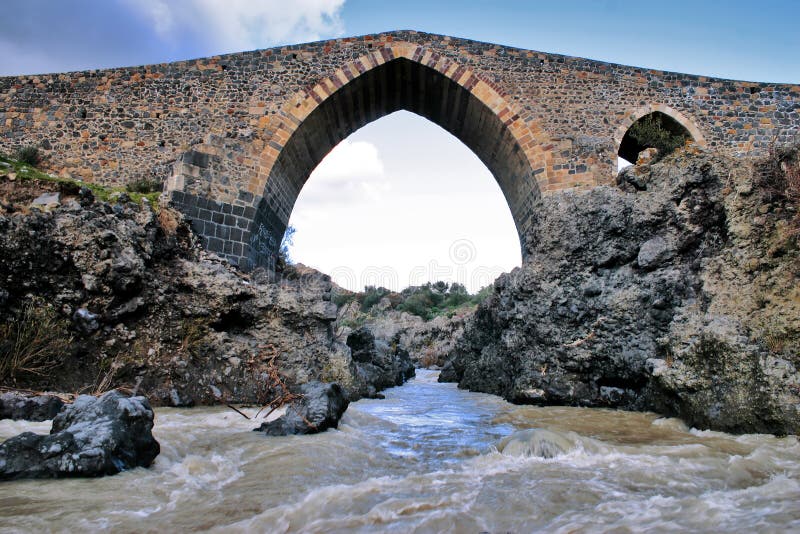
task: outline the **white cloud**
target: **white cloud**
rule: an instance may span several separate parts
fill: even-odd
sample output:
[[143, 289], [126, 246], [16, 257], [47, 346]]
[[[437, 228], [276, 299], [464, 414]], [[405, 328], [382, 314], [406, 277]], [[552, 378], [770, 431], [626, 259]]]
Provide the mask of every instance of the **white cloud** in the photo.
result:
[[173, 27], [173, 21], [172, 12], [169, 5], [163, 0], [130, 0], [127, 2], [132, 8], [139, 9], [152, 23], [155, 30], [160, 36], [167, 36]]
[[330, 274], [336, 282], [351, 289], [361, 289], [365, 284], [382, 285], [397, 289], [431, 280], [459, 281], [474, 291], [520, 263], [520, 248], [510, 211], [499, 187], [489, 171], [469, 149], [453, 136], [427, 120], [407, 112], [398, 112], [363, 127], [339, 144], [317, 167], [302, 190], [293, 209], [290, 222], [297, 230], [290, 253], [292, 258]]
[[343, 25], [340, 15], [345, 0], [295, 0], [289, 2], [279, 0], [125, 0], [131, 9], [138, 12], [149, 20], [158, 34], [165, 40], [171, 40], [188, 31], [222, 52], [264, 48], [278, 44], [317, 40], [329, 36], [343, 34]]
[[354, 141], [346, 138], [330, 152], [310, 175], [308, 183], [303, 189], [304, 195], [321, 202], [335, 203], [341, 200], [357, 200], [361, 198], [373, 201], [380, 200], [385, 192], [389, 190], [390, 184], [386, 181], [385, 168], [377, 147], [372, 143], [365, 141]]

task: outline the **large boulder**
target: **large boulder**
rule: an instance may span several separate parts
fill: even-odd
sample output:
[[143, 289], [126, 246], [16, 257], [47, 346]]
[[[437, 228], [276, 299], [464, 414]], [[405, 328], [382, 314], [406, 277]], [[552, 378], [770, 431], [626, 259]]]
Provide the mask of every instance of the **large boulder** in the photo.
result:
[[50, 435], [39, 435], [27, 432], [14, 437], [0, 444], [0, 479], [82, 477], [94, 477], [115, 474], [126, 469], [149, 466], [161, 450], [159, 444], [154, 438], [152, 432], [154, 413], [145, 397], [128, 397], [115, 390], [106, 393], [98, 398], [87, 395], [82, 395], [55, 417]]
[[0, 419], [6, 419], [36, 421], [42, 421], [53, 419], [61, 410], [64, 406], [64, 402], [57, 396], [44, 394], [44, 395], [27, 394], [19, 392], [7, 392], [0, 395]]
[[290, 405], [285, 414], [276, 420], [264, 423], [254, 431], [260, 431], [272, 436], [277, 436], [318, 433], [338, 426], [339, 420], [348, 407], [349, 402], [342, 388], [337, 383], [325, 383], [315, 381], [304, 384], [300, 389], [301, 395], [299, 399]]

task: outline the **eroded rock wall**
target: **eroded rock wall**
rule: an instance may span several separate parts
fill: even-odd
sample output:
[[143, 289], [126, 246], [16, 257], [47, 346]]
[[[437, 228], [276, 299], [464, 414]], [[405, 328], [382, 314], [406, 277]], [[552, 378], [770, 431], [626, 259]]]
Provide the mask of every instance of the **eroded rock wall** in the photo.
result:
[[528, 239], [528, 259], [523, 266], [497, 279], [494, 291], [471, 318], [441, 377], [471, 390], [497, 394], [518, 403], [608, 406], [677, 415], [697, 427], [739, 432], [797, 433], [800, 426], [800, 383], [798, 345], [800, 326], [800, 252], [788, 224], [793, 207], [772, 200], [754, 184], [754, 173], [739, 162], [708, 154], [681, 152], [655, 165], [632, 168], [620, 174], [620, 187], [600, 187], [586, 193], [562, 192], [540, 200]]
[[[85, 393], [121, 386], [147, 396], [153, 403], [180, 406], [226, 402], [262, 403], [312, 380], [340, 383], [351, 400], [376, 393], [386, 382], [379, 369], [363, 374], [344, 340], [335, 337], [332, 327], [338, 308], [330, 300], [330, 277], [302, 266], [289, 267], [275, 283], [259, 272], [244, 275], [219, 258], [202, 250], [190, 229], [178, 213], [165, 208], [157, 215], [153, 209], [124, 200], [112, 204], [63, 195], [59, 203], [46, 209], [0, 211], [0, 319], [6, 324], [31, 324], [46, 316], [58, 333], [51, 342], [60, 350], [50, 358], [56, 365], [36, 374], [22, 372], [6, 377], [0, 385]], [[0, 350], [13, 352], [10, 339], [0, 339]], [[17, 188], [36, 186], [25, 182]]]

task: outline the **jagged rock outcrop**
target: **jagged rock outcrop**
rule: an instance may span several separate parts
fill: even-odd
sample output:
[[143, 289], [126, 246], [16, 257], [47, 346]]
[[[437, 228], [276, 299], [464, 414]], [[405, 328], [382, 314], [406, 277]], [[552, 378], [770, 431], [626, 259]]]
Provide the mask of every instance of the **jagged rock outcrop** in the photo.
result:
[[273, 421], [266, 422], [254, 431], [259, 431], [271, 436], [278, 436], [319, 433], [331, 428], [337, 428], [340, 419], [346, 410], [349, 404], [346, 394], [338, 384], [313, 381], [300, 386], [300, 398], [289, 405], [285, 414]]
[[160, 452], [160, 447], [152, 434], [153, 412], [145, 397], [127, 397], [117, 391], [110, 391], [98, 398], [87, 395], [80, 396], [54, 418], [50, 435], [39, 435], [27, 432], [11, 438], [0, 444], [0, 479], [35, 478], [91, 477], [116, 474], [121, 471], [137, 467], [148, 467]]
[[354, 330], [342, 325], [357, 322], [357, 318], [361, 318], [377, 340], [381, 340], [391, 345], [398, 346], [407, 351], [413, 364], [420, 367], [438, 368], [444, 364], [453, 347], [454, 342], [463, 333], [464, 319], [470, 315], [472, 310], [466, 309], [455, 314], [451, 317], [439, 316], [427, 321], [415, 315], [402, 311], [390, 309], [389, 300], [385, 298], [364, 314], [360, 313], [358, 301], [347, 304], [340, 309], [337, 325], [345, 336]]
[[440, 316], [405, 329], [397, 333], [396, 342], [408, 352], [413, 362], [421, 367], [432, 368], [438, 368], [442, 367], [453, 350], [456, 342], [463, 334], [465, 319], [472, 314], [466, 312], [453, 315], [452, 317]]
[[64, 402], [58, 397], [54, 395], [46, 395], [29, 394], [12, 391], [0, 394], [0, 419], [24, 420], [33, 421], [42, 421], [53, 419], [61, 410], [64, 406]]
[[[9, 324], [23, 317], [24, 308], [47, 313], [69, 348], [50, 355], [57, 366], [40, 375], [19, 373], [1, 384], [40, 390], [74, 391], [123, 386], [148, 397], [155, 405], [185, 406], [229, 402], [265, 404], [280, 395], [284, 386], [293, 387], [315, 380], [340, 383], [352, 400], [374, 393], [383, 386], [369, 383], [372, 375], [360, 373], [344, 340], [337, 337], [332, 327], [338, 308], [330, 299], [331, 278], [301, 265], [288, 267], [276, 280], [269, 279], [261, 272], [243, 274], [213, 254], [203, 251], [186, 221], [174, 211], [163, 207], [158, 214], [148, 206], [140, 206], [121, 196], [116, 204], [96, 201], [86, 194], [61, 194], [60, 204], [45, 212], [37, 210], [0, 213], [0, 323]], [[15, 183], [15, 195], [35, 182]], [[0, 339], [0, 351], [10, 346]]]
[[373, 397], [382, 389], [401, 385], [407, 380], [415, 375], [415, 370], [408, 353], [398, 345], [391, 346], [384, 340], [376, 339], [369, 327], [361, 327], [348, 335], [346, 343], [350, 350], [357, 369], [357, 376], [361, 378], [363, 383], [368, 389], [364, 396]]
[[610, 406], [678, 415], [693, 426], [739, 432], [797, 433], [800, 428], [800, 378], [797, 334], [800, 330], [800, 259], [795, 238], [787, 228], [784, 214], [790, 207], [771, 204], [753, 188], [751, 173], [720, 157], [683, 151], [655, 165], [631, 168], [620, 175], [620, 187], [600, 187], [587, 192], [557, 193], [538, 201], [526, 240], [528, 256], [522, 267], [497, 279], [492, 293], [470, 320], [440, 378], [472, 390], [497, 394], [517, 403]]

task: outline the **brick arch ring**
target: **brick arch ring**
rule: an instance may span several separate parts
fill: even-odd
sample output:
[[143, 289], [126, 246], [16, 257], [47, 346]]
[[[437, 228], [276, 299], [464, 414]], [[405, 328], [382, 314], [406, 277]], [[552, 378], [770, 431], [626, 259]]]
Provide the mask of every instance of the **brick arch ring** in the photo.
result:
[[265, 147], [259, 158], [257, 175], [248, 183], [248, 190], [255, 195], [262, 195], [276, 161], [292, 135], [310, 114], [341, 88], [365, 73], [395, 59], [404, 58], [431, 68], [464, 88], [482, 103], [501, 120], [522, 151], [536, 177], [539, 193], [549, 184], [549, 170], [553, 161], [552, 149], [554, 145], [547, 134], [535, 123], [526, 123], [520, 111], [508, 99], [497, 85], [469, 68], [422, 46], [405, 42], [390, 42], [340, 67], [333, 74], [322, 79], [312, 86], [293, 95], [277, 112], [269, 117], [265, 115], [259, 125], [268, 131]]

